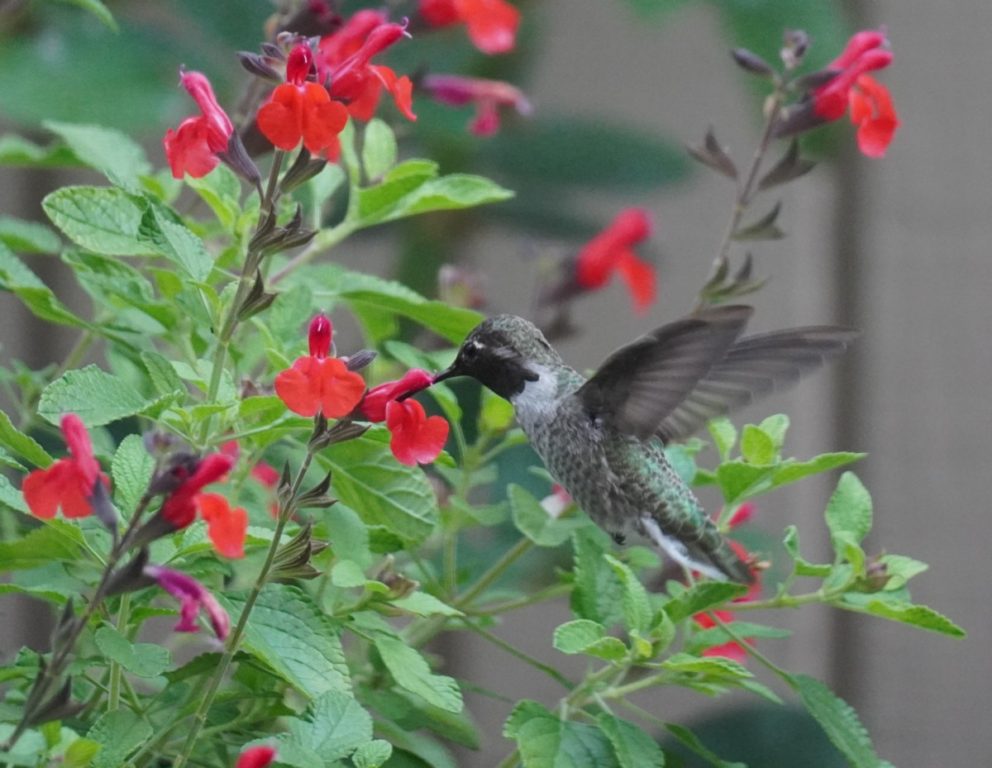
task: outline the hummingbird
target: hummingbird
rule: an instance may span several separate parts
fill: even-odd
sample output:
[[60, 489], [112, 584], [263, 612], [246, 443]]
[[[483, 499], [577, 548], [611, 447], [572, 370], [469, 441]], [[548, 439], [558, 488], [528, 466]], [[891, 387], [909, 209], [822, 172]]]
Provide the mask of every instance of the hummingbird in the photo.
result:
[[614, 351], [589, 378], [567, 365], [534, 323], [515, 315], [501, 314], [481, 322], [463, 341], [451, 366], [434, 376], [434, 383], [458, 376], [472, 377], [513, 405], [516, 419], [551, 475], [587, 514], [620, 545], [631, 531], [647, 539], [680, 565], [714, 579], [753, 582], [752, 566], [737, 555], [665, 456], [664, 444], [690, 435], [710, 420], [789, 383], [844, 351], [859, 332], [836, 326], [811, 326], [741, 337], [754, 309], [740, 304], [704, 309], [658, 328]]

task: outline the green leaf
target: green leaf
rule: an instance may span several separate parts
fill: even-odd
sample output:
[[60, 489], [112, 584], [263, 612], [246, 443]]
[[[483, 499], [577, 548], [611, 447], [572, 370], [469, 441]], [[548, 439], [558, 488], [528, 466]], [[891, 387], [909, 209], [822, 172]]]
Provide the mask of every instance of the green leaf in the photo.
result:
[[29, 514], [29, 510], [23, 498], [21, 491], [13, 486], [8, 477], [4, 474], [0, 474], [0, 504], [25, 514]]
[[144, 411], [153, 405], [155, 401], [147, 399], [117, 376], [106, 373], [93, 364], [81, 369], [68, 371], [59, 378], [49, 383], [42, 392], [37, 412], [50, 423], [57, 424], [64, 413], [76, 413], [88, 427], [101, 426]]
[[821, 726], [830, 740], [844, 755], [854, 768], [880, 768], [882, 762], [876, 754], [868, 734], [854, 710], [819, 681], [806, 675], [794, 675], [792, 681], [806, 709]]
[[239, 178], [227, 165], [220, 164], [210, 173], [200, 178], [185, 176], [185, 183], [195, 190], [211, 209], [219, 222], [227, 229], [233, 228], [236, 224], [241, 213], [240, 197], [241, 185]]
[[413, 731], [428, 728], [447, 740], [475, 749], [479, 749], [479, 733], [467, 710], [457, 713], [446, 711], [427, 703], [420, 697], [397, 688], [364, 690], [361, 699], [382, 716], [408, 731]]
[[416, 591], [406, 596], [391, 601], [394, 606], [410, 613], [421, 616], [439, 615], [444, 616], [464, 616], [463, 612], [445, 603], [436, 597], [426, 592]]
[[398, 685], [406, 690], [419, 696], [429, 703], [449, 712], [461, 712], [464, 706], [457, 682], [451, 677], [433, 674], [427, 662], [417, 650], [397, 638], [380, 635], [375, 635], [374, 642], [384, 664]]
[[9, 417], [4, 411], [0, 410], [0, 444], [9, 449], [37, 467], [46, 468], [53, 462], [53, 458], [32, 438], [19, 430], [14, 426]]
[[481, 395], [482, 401], [479, 416], [479, 425], [482, 430], [491, 434], [499, 434], [510, 428], [514, 418], [514, 410], [511, 403], [486, 388], [481, 388]]
[[[246, 651], [268, 665], [273, 671], [311, 699], [315, 699], [328, 691], [335, 691], [350, 695], [351, 680], [340, 639], [340, 626], [321, 611], [310, 596], [295, 586], [269, 583], [261, 593], [253, 609], [242, 647]], [[231, 605], [232, 621], [236, 622], [245, 602], [243, 598], [228, 597], [225, 601]]]
[[87, 11], [97, 18], [112, 31], [118, 32], [119, 28], [115, 19], [110, 11], [101, 0], [60, 0], [61, 2], [76, 6]]
[[87, 738], [99, 744], [101, 748], [92, 764], [92, 768], [118, 768], [123, 765], [126, 757], [152, 736], [152, 727], [145, 721], [129, 710], [124, 708], [103, 713], [88, 731]]
[[553, 644], [556, 649], [563, 653], [572, 655], [581, 653], [610, 661], [618, 661], [627, 655], [627, 647], [617, 638], [606, 635], [605, 627], [597, 622], [580, 619], [564, 623], [555, 629]]
[[61, 240], [53, 230], [46, 225], [36, 222], [22, 220], [7, 216], [0, 216], [0, 241], [15, 252], [52, 254], [58, 252], [61, 246]]
[[731, 451], [737, 439], [737, 430], [731, 421], [725, 417], [719, 417], [708, 422], [708, 430], [714, 441], [715, 446], [722, 461], [726, 461], [729, 457]]
[[843, 606], [884, 618], [900, 622], [923, 629], [957, 638], [964, 638], [966, 634], [965, 630], [940, 613], [926, 606], [901, 601], [874, 599], [869, 595], [861, 595], [853, 593], [843, 596]]
[[739, 663], [728, 658], [718, 657], [700, 657], [685, 653], [677, 653], [662, 662], [661, 666], [669, 671], [702, 675], [708, 678], [719, 680], [733, 680], [753, 677], [752, 673]]
[[373, 725], [371, 716], [350, 695], [329, 689], [314, 700], [303, 718], [288, 719], [289, 742], [320, 756], [322, 764], [326, 765], [333, 761], [348, 757], [359, 747], [371, 741], [373, 736]]
[[723, 494], [726, 503], [731, 504], [741, 501], [770, 487], [771, 467], [754, 465], [741, 460], [723, 462], [716, 470], [717, 481]]
[[603, 712], [596, 720], [600, 728], [610, 741], [619, 764], [620, 768], [663, 768], [665, 761], [663, 752], [654, 739], [635, 724]]
[[718, 607], [746, 593], [748, 588], [743, 585], [729, 582], [703, 581], [695, 584], [684, 592], [665, 603], [664, 609], [673, 622], [677, 623], [700, 612]]
[[791, 459], [780, 464], [772, 474], [772, 481], [773, 487], [780, 487], [811, 475], [822, 473], [859, 460], [865, 457], [865, 453], [843, 452], [821, 454], [805, 462], [797, 462]]
[[575, 531], [588, 525], [588, 520], [572, 518], [560, 519], [552, 517], [535, 497], [519, 485], [512, 484], [507, 488], [514, 523], [521, 532], [536, 545], [543, 547], [556, 547], [568, 540]]
[[140, 193], [139, 175], [148, 174], [151, 169], [142, 147], [120, 131], [95, 125], [81, 125], [44, 120], [43, 127], [59, 136], [83, 163], [102, 174], [115, 185], [131, 193]]
[[744, 426], [741, 441], [741, 449], [742, 457], [749, 463], [755, 465], [766, 465], [771, 464], [775, 461], [777, 453], [775, 442], [772, 437], [756, 426], [749, 424]]
[[530, 718], [518, 728], [516, 734], [522, 764], [524, 768], [620, 768], [609, 739], [599, 728], [590, 725], [560, 720], [552, 716]]
[[114, 495], [119, 507], [126, 512], [127, 518], [135, 510], [151, 479], [155, 464], [154, 460], [146, 449], [142, 438], [138, 435], [128, 435], [121, 442], [113, 457], [111, 467]]
[[906, 556], [889, 554], [879, 557], [878, 562], [885, 567], [885, 573], [888, 578], [884, 587], [884, 591], [894, 591], [902, 588], [913, 577], [927, 570], [929, 566], [925, 563]]
[[548, 718], [554, 717], [550, 711], [543, 705], [535, 701], [527, 699], [523, 699], [516, 703], [505, 721], [503, 729], [503, 736], [509, 739], [516, 739], [520, 729], [525, 723], [533, 719]]
[[594, 527], [590, 526], [576, 532], [573, 538], [574, 564], [573, 572], [575, 584], [571, 597], [571, 609], [578, 617], [599, 622], [608, 628], [624, 620], [621, 605], [624, 586], [619, 577], [605, 559], [607, 550], [603, 540], [607, 537]]
[[797, 575], [824, 578], [831, 573], [832, 568], [831, 564], [816, 564], [808, 562], [800, 555], [799, 546], [798, 529], [794, 526], [787, 526], [783, 540], [783, 546], [792, 558], [794, 562], [794, 571]]
[[397, 145], [395, 135], [386, 122], [378, 118], [374, 118], [366, 125], [362, 150], [362, 159], [366, 177], [370, 180], [378, 179], [383, 176], [395, 165], [397, 157]]
[[0, 560], [5, 571], [30, 569], [46, 565], [54, 561], [77, 562], [82, 556], [84, 538], [77, 525], [59, 519], [52, 519], [15, 541], [0, 541]]
[[167, 670], [171, 664], [171, 658], [168, 649], [158, 645], [149, 643], [132, 643], [116, 629], [110, 626], [103, 626], [97, 630], [94, 640], [98, 648], [108, 659], [121, 665], [125, 670], [143, 678], [153, 678]]
[[169, 219], [158, 209], [153, 209], [152, 214], [154, 229], [147, 228], [142, 232], [154, 243], [159, 254], [173, 263], [196, 282], [205, 282], [213, 268], [213, 259], [207, 251], [201, 239], [185, 226]]
[[116, 188], [69, 186], [60, 188], [46, 196], [42, 202], [43, 209], [54, 224], [71, 240], [82, 247], [100, 254], [123, 256], [146, 256], [157, 255], [158, 249], [142, 235], [141, 230], [143, 217], [147, 208], [147, 201]]
[[788, 416], [784, 414], [775, 414], [764, 419], [758, 426], [759, 429], [772, 439], [774, 445], [777, 453], [783, 446], [786, 434], [790, 424], [790, 420]]
[[653, 615], [649, 598], [646, 590], [634, 573], [628, 566], [611, 555], [605, 555], [604, 558], [619, 578], [623, 586], [621, 601], [625, 624], [629, 632], [636, 631], [642, 634], [649, 629]]
[[51, 168], [68, 167], [80, 165], [79, 161], [72, 152], [65, 147], [57, 144], [46, 147], [42, 147], [35, 143], [15, 134], [6, 134], [0, 137], [0, 165], [39, 168]]
[[845, 472], [840, 478], [836, 489], [829, 500], [825, 514], [827, 524], [839, 553], [841, 553], [842, 547], [838, 547], [846, 535], [856, 544], [861, 542], [871, 529], [872, 523], [872, 501], [868, 492], [857, 476], [850, 472]]
[[161, 395], [168, 395], [174, 392], [186, 393], [186, 387], [173, 366], [165, 357], [154, 351], [141, 351], [141, 360], [156, 391]]
[[391, 744], [387, 741], [376, 739], [360, 746], [351, 757], [351, 759], [356, 768], [379, 768], [389, 759], [392, 754], [393, 749]]
[[396, 461], [382, 437], [366, 434], [360, 438], [333, 445], [321, 454], [318, 460], [324, 469], [332, 472], [332, 486], [334, 493], [369, 525], [382, 526], [405, 541], [415, 543], [427, 537], [434, 528], [437, 518], [437, 507], [435, 494], [420, 468], [405, 466]]
[[49, 322], [80, 328], [91, 328], [90, 324], [78, 317], [68, 309], [42, 281], [18, 258], [4, 244], [0, 243], [0, 289], [9, 291], [17, 296], [34, 315]]
[[87, 738], [78, 738], [66, 748], [64, 759], [63, 768], [90, 768], [94, 758], [101, 748], [99, 744]]

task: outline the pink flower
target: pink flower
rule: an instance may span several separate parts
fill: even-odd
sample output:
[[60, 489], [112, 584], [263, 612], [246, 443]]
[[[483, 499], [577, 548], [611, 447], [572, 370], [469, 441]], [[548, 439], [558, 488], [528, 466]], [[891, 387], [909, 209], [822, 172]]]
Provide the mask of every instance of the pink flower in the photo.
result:
[[488, 54], [506, 53], [514, 48], [520, 17], [520, 11], [505, 0], [420, 0], [419, 10], [422, 17], [428, 24], [439, 27], [459, 23], [466, 24], [469, 37], [474, 45], [482, 52]]
[[649, 213], [642, 208], [628, 208], [620, 212], [606, 229], [586, 244], [579, 253], [576, 262], [576, 281], [582, 290], [597, 290], [605, 286], [614, 273], [618, 273], [626, 283], [637, 311], [645, 311], [656, 298], [656, 280], [654, 267], [639, 258], [633, 250], [634, 246], [651, 236], [652, 225]]
[[275, 759], [277, 753], [274, 747], [264, 745], [252, 747], [246, 750], [240, 755], [236, 764], [235, 768], [267, 768]]
[[412, 399], [399, 401], [395, 400], [389, 402], [386, 407], [386, 424], [391, 434], [390, 447], [395, 457], [400, 463], [411, 466], [433, 462], [441, 452], [447, 439], [449, 428], [447, 421], [441, 416], [427, 417], [422, 404]]
[[849, 95], [850, 113], [851, 122], [858, 126], [857, 140], [860, 151], [867, 157], [878, 158], [884, 156], [899, 125], [899, 121], [888, 89], [868, 75], [862, 75], [857, 80]]
[[218, 639], [224, 640], [230, 631], [230, 618], [211, 593], [199, 582], [186, 574], [176, 570], [154, 565], [146, 565], [143, 570], [144, 575], [156, 581], [160, 587], [180, 601], [180, 620], [174, 629], [180, 632], [197, 632], [199, 628], [196, 619], [201, 609], [205, 612]]
[[180, 82], [200, 108], [201, 115], [187, 118], [174, 130], [169, 128], [163, 139], [163, 146], [174, 177], [180, 180], [186, 173], [195, 178], [203, 177], [215, 168], [220, 162], [218, 155], [226, 151], [234, 129], [233, 123], [218, 103], [208, 79], [202, 73], [181, 71]]
[[70, 413], [61, 418], [61, 430], [71, 456], [55, 462], [47, 468], [33, 471], [26, 476], [22, 485], [24, 499], [32, 513], [38, 518], [52, 519], [60, 507], [65, 518], [76, 518], [88, 516], [94, 511], [92, 503], [97, 484], [100, 480], [109, 488], [109, 481], [101, 472], [93, 453], [91, 441], [84, 425], [77, 415]]
[[423, 78], [421, 85], [438, 102], [453, 106], [472, 104], [476, 107], [476, 114], [470, 125], [470, 131], [477, 136], [491, 136], [498, 131], [500, 124], [499, 108], [504, 107], [513, 107], [519, 114], [528, 115], [533, 109], [521, 90], [506, 82], [450, 75], [428, 75]]

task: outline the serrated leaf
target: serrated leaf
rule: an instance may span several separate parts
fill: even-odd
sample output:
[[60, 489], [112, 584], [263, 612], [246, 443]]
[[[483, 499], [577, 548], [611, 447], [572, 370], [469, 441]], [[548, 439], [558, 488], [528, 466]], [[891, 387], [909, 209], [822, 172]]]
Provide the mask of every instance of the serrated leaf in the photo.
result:
[[673, 622], [677, 623], [697, 613], [717, 607], [745, 594], [747, 590], [746, 586], [730, 582], [702, 581], [685, 590], [682, 594], [669, 600], [664, 606], [665, 611]]
[[784, 414], [775, 414], [762, 420], [758, 427], [763, 432], [771, 439], [777, 451], [782, 448], [790, 423], [789, 417]]
[[621, 603], [624, 587], [619, 577], [605, 560], [607, 550], [603, 543], [605, 535], [590, 526], [576, 532], [573, 538], [574, 566], [574, 577], [575, 585], [571, 597], [571, 610], [581, 618], [597, 621], [608, 628], [623, 621]]
[[92, 764], [94, 758], [101, 748], [101, 745], [96, 742], [82, 737], [77, 739], [67, 747], [64, 757], [63, 768], [89, 768]]
[[580, 518], [559, 519], [551, 516], [536, 498], [519, 485], [511, 484], [508, 488], [508, 492], [513, 520], [517, 528], [535, 544], [542, 547], [556, 547], [568, 540], [576, 530], [588, 525], [588, 520]]
[[391, 757], [393, 749], [391, 744], [387, 741], [376, 739], [360, 746], [351, 757], [351, 759], [356, 768], [379, 768]]
[[78, 526], [60, 519], [52, 519], [15, 541], [0, 541], [0, 560], [5, 571], [30, 569], [46, 565], [54, 561], [69, 562], [76, 562], [81, 558], [84, 545], [84, 538]]
[[75, 124], [44, 120], [43, 127], [59, 136], [83, 163], [106, 176], [109, 181], [131, 193], [141, 192], [139, 175], [150, 173], [151, 168], [142, 147], [125, 134], [115, 129], [92, 125]]
[[91, 328], [90, 324], [73, 313], [57, 298], [52, 290], [47, 286], [19, 259], [14, 255], [6, 245], [0, 243], [0, 289], [9, 291], [18, 297], [33, 315], [50, 322], [80, 328]]
[[419, 591], [415, 591], [407, 596], [393, 600], [392, 605], [405, 611], [421, 616], [439, 615], [444, 616], [464, 616], [463, 612], [445, 603], [431, 594]]
[[171, 664], [171, 657], [168, 649], [158, 645], [149, 643], [132, 643], [116, 629], [110, 626], [103, 626], [98, 629], [94, 637], [95, 643], [105, 657], [121, 665], [125, 670], [143, 678], [153, 678], [167, 670]]
[[741, 455], [749, 463], [755, 465], [765, 465], [772, 464], [775, 460], [777, 452], [775, 443], [772, 437], [754, 425], [748, 424], [743, 427], [741, 442]]
[[23, 498], [21, 491], [13, 486], [8, 477], [4, 474], [0, 474], [0, 504], [25, 514], [29, 514], [29, 510]]
[[708, 422], [708, 430], [712, 438], [719, 454], [721, 461], [725, 461], [729, 458], [730, 452], [735, 444], [737, 439], [737, 430], [731, 421], [725, 417], [719, 417]]
[[395, 165], [397, 156], [397, 145], [395, 136], [389, 125], [379, 118], [374, 118], [366, 125], [362, 150], [362, 159], [366, 176], [370, 181], [380, 178]]
[[73, 153], [65, 147], [57, 144], [43, 147], [23, 137], [13, 134], [6, 134], [0, 137], [0, 165], [39, 168], [47, 168], [68, 167], [81, 165]]
[[118, 505], [124, 511], [127, 518], [133, 511], [147, 488], [154, 470], [155, 462], [146, 449], [142, 438], [138, 435], [129, 435], [122, 440], [115, 453], [111, 465], [114, 495]]
[[0, 216], [0, 241], [14, 251], [24, 253], [44, 253], [48, 254], [57, 253], [61, 246], [61, 240], [53, 230], [47, 226], [38, 222], [28, 221], [7, 216]]
[[0, 445], [4, 446], [39, 468], [45, 468], [52, 464], [53, 459], [41, 445], [28, 435], [22, 432], [15, 427], [6, 413], [0, 409]]
[[776, 467], [771, 476], [772, 486], [776, 488], [796, 481], [811, 475], [822, 473], [859, 460], [865, 457], [865, 453], [843, 452], [820, 454], [805, 462], [786, 461]]
[[571, 655], [581, 653], [587, 648], [606, 636], [606, 628], [597, 622], [584, 619], [580, 619], [567, 622], [557, 627], [554, 632], [553, 639], [553, 647], [563, 653]]
[[792, 679], [795, 687], [806, 709], [820, 725], [830, 740], [844, 755], [854, 768], [879, 768], [882, 764], [875, 752], [869, 736], [853, 708], [837, 696], [818, 680], [805, 675], [795, 675]]
[[620, 768], [609, 739], [599, 728], [581, 723], [560, 720], [552, 716], [530, 718], [517, 729], [516, 736], [523, 768]]
[[872, 504], [870, 495], [857, 476], [850, 472], [845, 472], [839, 479], [837, 486], [828, 503], [825, 514], [827, 524], [836, 547], [845, 534], [856, 544], [861, 542], [871, 529], [872, 523]]
[[612, 746], [620, 768], [662, 768], [665, 764], [664, 754], [655, 740], [635, 724], [603, 712], [597, 719], [598, 726], [606, 735]]
[[120, 378], [107, 373], [93, 364], [81, 369], [70, 370], [44, 387], [38, 406], [38, 414], [53, 424], [57, 424], [64, 413], [75, 413], [89, 427], [101, 426], [125, 417], [141, 413], [156, 402], [147, 399]]
[[328, 690], [315, 699], [302, 718], [293, 718], [288, 721], [289, 741], [293, 744], [320, 756], [322, 764], [348, 757], [360, 746], [371, 741], [373, 736], [373, 725], [371, 716], [353, 697], [340, 691]]
[[152, 734], [152, 727], [145, 721], [126, 708], [106, 712], [99, 717], [87, 733], [87, 738], [99, 744], [101, 748], [93, 760], [92, 768], [118, 768], [123, 765], [126, 757], [144, 743]]
[[538, 702], [527, 699], [523, 699], [516, 703], [505, 721], [502, 732], [504, 737], [511, 739], [515, 739], [521, 727], [531, 719], [553, 717], [552, 713], [543, 705]]
[[716, 470], [716, 477], [725, 501], [729, 505], [740, 501], [759, 492], [768, 486], [773, 468], [765, 466], [758, 466], [739, 460], [723, 462]]
[[367, 525], [382, 526], [391, 533], [410, 543], [422, 541], [434, 528], [437, 518], [436, 496], [421, 469], [399, 464], [382, 438], [367, 434], [359, 438], [333, 445], [321, 454], [318, 461], [325, 470], [332, 473], [333, 493], [358, 514]]
[[427, 662], [418, 651], [397, 638], [378, 635], [373, 639], [384, 664], [398, 685], [406, 690], [419, 696], [429, 703], [445, 711], [460, 712], [464, 706], [460, 690], [456, 681], [451, 677], [433, 674]]
[[156, 391], [161, 395], [167, 395], [177, 391], [186, 392], [186, 387], [173, 366], [165, 357], [154, 351], [142, 351], [140, 357], [143, 364]]
[[[466, 174], [451, 174], [443, 177], [422, 179], [420, 184], [413, 184], [409, 177], [401, 184], [364, 189], [359, 192], [359, 218], [356, 226], [365, 227], [429, 212], [462, 209], [509, 199], [513, 193], [484, 177]], [[391, 194], [394, 190], [403, 192], [398, 195]]]
[[[269, 583], [261, 593], [253, 609], [242, 647], [247, 652], [256, 657], [298, 690], [313, 700], [330, 690], [350, 695], [351, 680], [340, 639], [340, 627], [322, 612], [309, 595], [295, 586]], [[236, 622], [244, 603], [241, 597], [227, 597], [225, 601], [231, 605], [232, 622]]]
[[887, 554], [882, 556], [877, 560], [886, 568], [885, 573], [888, 578], [885, 584], [884, 591], [892, 591], [900, 589], [913, 577], [929, 569], [927, 564], [909, 557], [899, 555]]
[[147, 215], [142, 234], [155, 245], [157, 252], [178, 267], [195, 282], [205, 282], [213, 268], [213, 259], [207, 251], [201, 239], [181, 223], [170, 220], [159, 209], [151, 209], [151, 219], [154, 223], [154, 229], [149, 228]]
[[625, 624], [629, 632], [636, 631], [640, 633], [646, 632], [650, 626], [653, 614], [650, 601], [646, 589], [634, 573], [628, 566], [611, 555], [605, 555], [605, 559], [620, 579], [623, 586], [621, 601]]
[[43, 199], [42, 206], [51, 221], [71, 240], [82, 247], [100, 254], [111, 255], [151, 256], [157, 254], [158, 249], [141, 234], [142, 219], [147, 208], [147, 201], [116, 188], [77, 186], [67, 186], [52, 192]]
[[849, 594], [844, 596], [843, 601], [844, 606], [880, 617], [957, 638], [965, 638], [966, 631], [942, 614], [927, 606], [891, 600], [872, 599], [870, 595]]
[[673, 672], [697, 674], [719, 680], [749, 678], [753, 676], [747, 668], [735, 661], [728, 658], [716, 657], [700, 657], [685, 653], [677, 653], [662, 662], [661, 667]]

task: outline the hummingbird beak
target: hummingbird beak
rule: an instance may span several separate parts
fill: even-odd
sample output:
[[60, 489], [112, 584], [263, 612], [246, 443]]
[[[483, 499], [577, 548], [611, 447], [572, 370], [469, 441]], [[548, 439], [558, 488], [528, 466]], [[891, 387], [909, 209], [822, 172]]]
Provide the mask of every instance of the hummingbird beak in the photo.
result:
[[433, 377], [432, 384], [434, 384], [447, 379], [465, 375], [457, 368], [457, 361], [450, 366]]

